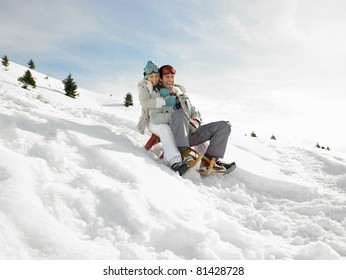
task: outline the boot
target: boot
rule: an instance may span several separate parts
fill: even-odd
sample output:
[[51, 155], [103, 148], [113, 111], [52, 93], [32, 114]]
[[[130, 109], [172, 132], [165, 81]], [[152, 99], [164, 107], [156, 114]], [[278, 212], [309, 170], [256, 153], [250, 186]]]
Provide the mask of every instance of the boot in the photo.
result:
[[182, 160], [183, 162], [187, 164], [188, 167], [191, 167], [195, 161], [193, 157], [190, 154], [190, 153], [189, 149], [187, 149], [181, 152]]
[[171, 167], [173, 171], [178, 172], [181, 177], [188, 169], [189, 169], [186, 163], [184, 162], [176, 162], [178, 163], [174, 163]]

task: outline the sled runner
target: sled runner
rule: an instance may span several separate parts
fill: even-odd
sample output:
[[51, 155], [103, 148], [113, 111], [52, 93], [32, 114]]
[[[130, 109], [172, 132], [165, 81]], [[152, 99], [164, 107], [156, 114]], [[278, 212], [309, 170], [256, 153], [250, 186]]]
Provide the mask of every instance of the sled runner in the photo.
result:
[[[190, 168], [188, 169], [193, 168], [203, 176], [207, 176], [211, 174], [227, 174], [233, 171], [236, 167], [235, 161], [229, 164], [226, 164], [218, 163], [214, 157], [211, 159], [208, 158], [204, 155], [193, 148], [189, 148], [189, 151], [190, 155], [194, 160], [194, 162], [188, 166]], [[152, 134], [150, 138], [144, 146], [147, 151], [151, 150], [156, 144], [160, 143], [160, 139], [157, 135], [153, 134]], [[201, 163], [202, 160], [208, 164], [202, 168], [196, 169], [197, 165]], [[163, 160], [164, 155], [163, 151], [158, 157]]]

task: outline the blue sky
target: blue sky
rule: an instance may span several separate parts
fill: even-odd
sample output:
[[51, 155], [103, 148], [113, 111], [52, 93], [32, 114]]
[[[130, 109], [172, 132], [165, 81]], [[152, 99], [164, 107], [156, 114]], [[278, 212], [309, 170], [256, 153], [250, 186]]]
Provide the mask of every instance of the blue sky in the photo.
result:
[[1, 7], [0, 18], [1, 52], [7, 54], [11, 60], [25, 65], [32, 58], [36, 63], [38, 70], [58, 78], [63, 79], [70, 71], [81, 86], [91, 89], [98, 87], [106, 89], [110, 81], [123, 81], [138, 80], [146, 61], [150, 59], [160, 65], [168, 63], [184, 71], [184, 76], [227, 76], [241, 80], [253, 79], [265, 81], [274, 77], [284, 83], [301, 81], [301, 75], [306, 80], [313, 80], [331, 75], [335, 78], [333, 71], [343, 77], [339, 70], [344, 70], [345, 58], [339, 56], [344, 53], [346, 39], [344, 34], [345, 20], [342, 12], [346, 5], [342, 0], [300, 0], [228, 0], [198, 1], [170, 0], [172, 1], [106, 0], [95, 1], [87, 0], [0, 0]]
[[[37, 70], [59, 79], [64, 79], [70, 72], [79, 87], [104, 93], [123, 96], [128, 92], [137, 92], [136, 84], [142, 77], [142, 70], [148, 60], [152, 60], [159, 65], [172, 64], [177, 70], [176, 81], [183, 84], [191, 91], [201, 94], [225, 97], [231, 102], [243, 102], [248, 110], [259, 110], [263, 114], [280, 110], [297, 118], [305, 114], [324, 121], [324, 126], [338, 122], [345, 116], [335, 113], [344, 109], [340, 104], [345, 104], [346, 77], [346, 19], [344, 15], [346, 4], [344, 0], [180, 0], [163, 1], [159, 0], [102, 0], [98, 1], [84, 0], [0, 0], [0, 55], [6, 54], [11, 61], [24, 65], [31, 59], [35, 61]], [[320, 101], [315, 105], [307, 106], [312, 99]], [[260, 109], [256, 107], [256, 102], [262, 104]], [[323, 120], [323, 116], [332, 116], [327, 120]]]

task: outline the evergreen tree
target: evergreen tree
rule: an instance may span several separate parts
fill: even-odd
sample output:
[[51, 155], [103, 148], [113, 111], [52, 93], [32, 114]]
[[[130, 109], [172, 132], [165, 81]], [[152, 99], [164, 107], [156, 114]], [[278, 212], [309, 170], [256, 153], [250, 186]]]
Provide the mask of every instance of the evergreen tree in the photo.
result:
[[9, 61], [7, 56], [5, 54], [2, 58], [2, 64], [4, 68], [5, 71], [8, 71]]
[[127, 93], [125, 99], [124, 104], [126, 107], [133, 106], [133, 100], [132, 95], [131, 93]]
[[321, 148], [320, 143], [319, 145], [318, 141], [315, 147], [317, 148]]
[[276, 140], [276, 138], [274, 134], [271, 136], [272, 141], [273, 140]]
[[28, 62], [29, 68], [30, 69], [35, 69], [35, 64], [33, 60], [32, 59]]
[[22, 83], [23, 83], [23, 84], [22, 88], [26, 89], [29, 87], [27, 86], [32, 86], [34, 88], [36, 87], [36, 83], [30, 71], [31, 70], [27, 70], [24, 74], [24, 75], [18, 78], [18, 81]]
[[78, 88], [76, 84], [73, 79], [71, 74], [69, 74], [62, 82], [64, 85], [64, 89], [66, 94], [64, 95], [70, 96], [68, 97], [75, 98], [77, 95], [78, 97], [77, 88]]
[[255, 132], [251, 132], [251, 137], [257, 137], [256, 133]]

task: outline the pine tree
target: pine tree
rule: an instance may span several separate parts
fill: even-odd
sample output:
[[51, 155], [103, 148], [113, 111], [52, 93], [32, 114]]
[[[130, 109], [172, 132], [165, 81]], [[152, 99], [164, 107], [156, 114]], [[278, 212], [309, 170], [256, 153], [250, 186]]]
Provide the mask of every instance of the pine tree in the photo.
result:
[[257, 137], [256, 133], [255, 132], [251, 132], [251, 137]]
[[24, 75], [18, 78], [17, 80], [23, 84], [22, 88], [27, 89], [29, 85], [30, 86], [33, 86], [31, 87], [36, 88], [36, 83], [30, 71], [31, 70], [27, 70], [24, 74]]
[[8, 71], [9, 61], [7, 56], [5, 54], [2, 58], [2, 64], [4, 68], [5, 71]]
[[133, 100], [132, 95], [131, 93], [127, 93], [125, 99], [124, 103], [125, 107], [133, 106]]
[[73, 79], [71, 74], [70, 74], [61, 82], [64, 84], [64, 88], [66, 95], [72, 98], [76, 98], [77, 95], [78, 97], [77, 88], [78, 88], [76, 84]]
[[28, 62], [29, 68], [30, 69], [35, 69], [35, 64], [33, 60], [32, 59]]
[[276, 138], [274, 134], [271, 136], [272, 141], [273, 140], [276, 140]]
[[315, 147], [320, 148], [321, 148], [320, 143], [319, 145], [318, 141]]

